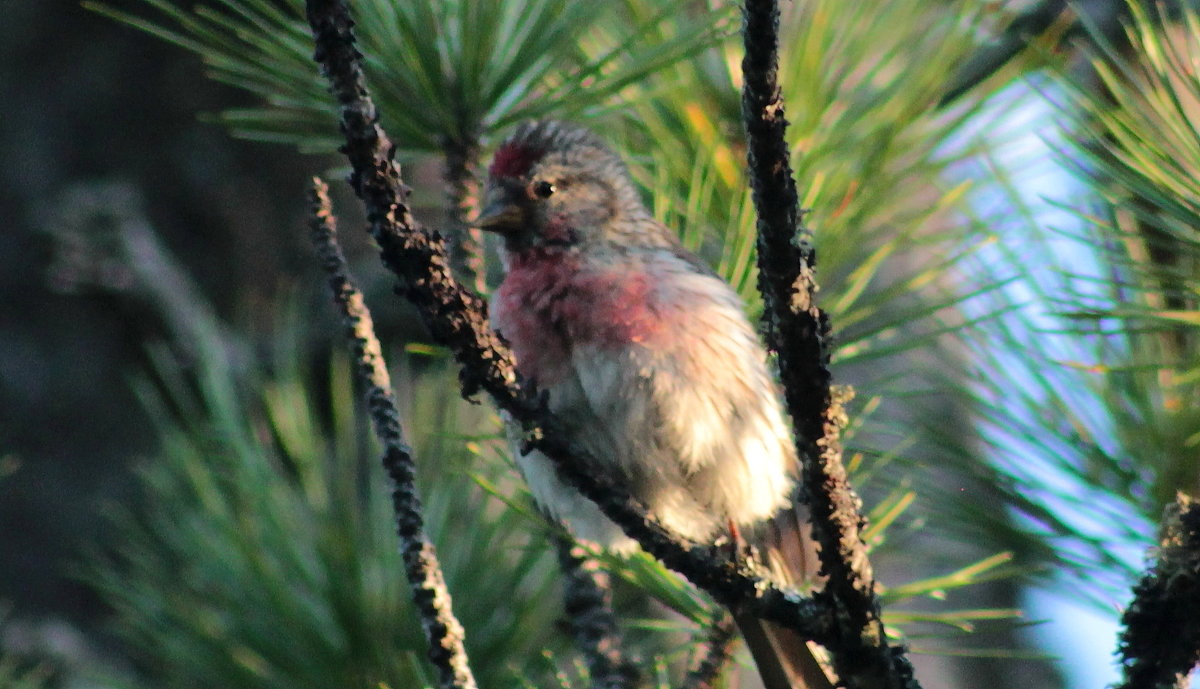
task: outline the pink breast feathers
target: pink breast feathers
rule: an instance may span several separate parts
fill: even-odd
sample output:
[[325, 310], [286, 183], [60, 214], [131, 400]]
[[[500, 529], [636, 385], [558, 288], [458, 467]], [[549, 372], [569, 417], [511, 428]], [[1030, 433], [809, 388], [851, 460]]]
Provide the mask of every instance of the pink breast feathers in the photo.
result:
[[548, 386], [565, 374], [572, 348], [584, 345], [616, 348], [634, 345], [653, 346], [653, 339], [665, 330], [650, 278], [644, 272], [611, 268], [581, 268], [579, 259], [560, 251], [534, 251], [512, 258], [508, 275], [497, 293], [493, 308], [497, 326], [512, 345], [521, 371]]

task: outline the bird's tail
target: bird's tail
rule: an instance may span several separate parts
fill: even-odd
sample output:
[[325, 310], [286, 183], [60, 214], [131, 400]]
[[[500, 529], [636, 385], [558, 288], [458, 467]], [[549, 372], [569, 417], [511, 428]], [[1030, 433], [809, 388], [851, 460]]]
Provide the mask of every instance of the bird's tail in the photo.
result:
[[[803, 639], [792, 630], [748, 615], [735, 613], [734, 618], [753, 657], [766, 689], [833, 689], [837, 683], [820, 647]], [[787, 507], [753, 536], [759, 553], [777, 583], [804, 591], [818, 584], [819, 560], [806, 515], [801, 508]]]
[[753, 657], [765, 689], [832, 689], [836, 686], [830, 679], [826, 665], [817, 659], [818, 649], [814, 648], [790, 629], [750, 616], [738, 614], [734, 618]]

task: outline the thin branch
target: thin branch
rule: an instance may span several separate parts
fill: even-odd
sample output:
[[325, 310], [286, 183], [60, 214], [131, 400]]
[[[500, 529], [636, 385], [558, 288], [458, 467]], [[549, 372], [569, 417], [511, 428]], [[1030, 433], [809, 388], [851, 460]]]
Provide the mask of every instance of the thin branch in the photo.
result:
[[688, 673], [681, 685], [682, 689], [712, 689], [721, 672], [731, 659], [731, 652], [737, 629], [734, 619], [726, 609], [714, 610], [714, 616], [708, 626], [708, 634], [699, 657], [695, 665]]
[[[952, 79], [939, 103], [939, 107], [947, 106], [998, 71], [1054, 25], [1062, 21], [1061, 17], [1068, 9], [1068, 2], [1064, 0], [1039, 0], [1026, 9], [996, 38], [963, 61], [957, 72]], [[1125, 3], [1111, 3], [1115, 5]]]
[[439, 674], [440, 686], [446, 689], [476, 689], [463, 643], [465, 631], [453, 614], [451, 600], [433, 545], [425, 535], [420, 500], [415, 488], [415, 462], [403, 439], [400, 417], [394, 401], [390, 379], [378, 340], [374, 334], [372, 320], [361, 294], [353, 284], [336, 236], [336, 222], [331, 210], [327, 184], [315, 177], [310, 193], [311, 211], [310, 224], [312, 239], [328, 277], [335, 304], [341, 314], [354, 349], [356, 371], [363, 385], [374, 430], [384, 447], [383, 465], [393, 484], [392, 499], [401, 551], [416, 608], [421, 620], [429, 646], [429, 657]]
[[1200, 502], [1179, 494], [1176, 502], [1168, 506], [1163, 525], [1163, 535], [1157, 562], [1134, 588], [1134, 599], [1121, 618], [1124, 626], [1119, 649], [1125, 673], [1125, 682], [1117, 689], [1162, 689], [1168, 687], [1187, 688], [1189, 671], [1200, 663], [1200, 523]]
[[479, 184], [477, 170], [480, 146], [477, 137], [467, 141], [448, 138], [443, 141], [442, 147], [445, 157], [444, 179], [446, 196], [446, 215], [450, 262], [452, 268], [462, 281], [478, 293], [486, 292], [486, 272], [482, 232], [469, 226], [469, 219], [476, 213], [479, 200]]
[[556, 538], [559, 562], [564, 575], [564, 609], [568, 617], [567, 622], [588, 667], [592, 687], [596, 689], [629, 689], [638, 685], [639, 673], [637, 667], [623, 657], [617, 620], [612, 608], [612, 593], [609, 575], [602, 570], [598, 561], [566, 535]]
[[839, 639], [827, 647], [833, 652], [839, 676], [852, 687], [887, 687], [916, 686], [911, 667], [901, 653], [888, 647], [875, 588], [874, 575], [860, 534], [865, 524], [860, 500], [851, 487], [841, 460], [840, 431], [846, 414], [832, 388], [829, 367], [829, 323], [825, 313], [816, 306], [815, 254], [808, 231], [803, 229], [785, 134], [787, 123], [778, 79], [778, 3], [774, 0], [747, 0], [745, 9], [742, 112], [748, 135], [748, 159], [754, 203], [757, 213], [759, 288], [764, 297], [768, 342], [777, 354], [785, 397], [804, 468], [802, 481], [827, 583], [819, 597], [831, 597], [839, 612]]
[[307, 0], [308, 17], [316, 42], [316, 57], [340, 106], [341, 127], [347, 143], [342, 147], [352, 166], [351, 184], [365, 205], [372, 235], [380, 247], [384, 264], [404, 282], [404, 294], [415, 304], [435, 340], [451, 349], [461, 366], [460, 379], [466, 397], [486, 390], [499, 407], [522, 425], [528, 446], [539, 450], [554, 462], [560, 478], [592, 501], [645, 550], [713, 596], [718, 602], [781, 624], [818, 643], [831, 643], [833, 609], [829, 600], [808, 597], [771, 585], [748, 561], [732, 562], [717, 549], [688, 541], [649, 518], [644, 507], [602, 471], [590, 470], [600, 462], [569, 440], [560, 423], [547, 412], [544, 399], [518, 379], [511, 351], [488, 325], [485, 302], [458, 284], [448, 267], [443, 240], [436, 234], [427, 234], [417, 226], [406, 203], [407, 191], [393, 157], [393, 146], [377, 123], [377, 113], [365, 86], [351, 29], [353, 25], [345, 3], [338, 0]]
[[57, 246], [51, 273], [59, 289], [77, 290], [83, 287], [94, 287], [118, 293], [127, 292], [135, 298], [144, 299], [169, 329], [172, 341], [190, 358], [215, 357], [214, 366], [225, 370], [245, 365], [244, 345], [218, 316], [193, 279], [165, 245], [147, 218], [137, 191], [127, 183], [99, 183], [79, 184], [65, 192], [55, 205], [57, 210], [48, 225], [52, 227]]

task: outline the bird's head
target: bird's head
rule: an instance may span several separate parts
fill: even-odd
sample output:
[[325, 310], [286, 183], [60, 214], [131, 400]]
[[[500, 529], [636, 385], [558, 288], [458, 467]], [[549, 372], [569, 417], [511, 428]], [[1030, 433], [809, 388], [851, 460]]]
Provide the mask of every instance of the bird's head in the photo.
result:
[[555, 247], [587, 247], [605, 244], [632, 245], [661, 242], [663, 238], [643, 236], [659, 232], [644, 207], [623, 163], [599, 138], [586, 129], [558, 121], [538, 121], [522, 124], [497, 150], [489, 169], [482, 211], [475, 225], [503, 236], [507, 251], [518, 253], [531, 249]]

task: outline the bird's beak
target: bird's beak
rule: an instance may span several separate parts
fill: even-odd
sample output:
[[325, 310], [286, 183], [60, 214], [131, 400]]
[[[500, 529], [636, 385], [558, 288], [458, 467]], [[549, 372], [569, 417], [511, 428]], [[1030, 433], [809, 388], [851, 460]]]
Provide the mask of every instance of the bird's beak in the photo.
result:
[[483, 202], [483, 207], [473, 226], [484, 230], [503, 234], [522, 229], [526, 224], [526, 214], [523, 208], [514, 200], [513, 195], [509, 190], [501, 186], [496, 186], [488, 189]]

